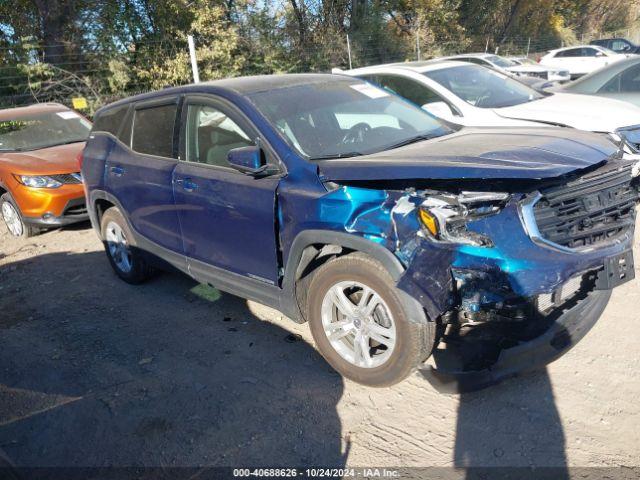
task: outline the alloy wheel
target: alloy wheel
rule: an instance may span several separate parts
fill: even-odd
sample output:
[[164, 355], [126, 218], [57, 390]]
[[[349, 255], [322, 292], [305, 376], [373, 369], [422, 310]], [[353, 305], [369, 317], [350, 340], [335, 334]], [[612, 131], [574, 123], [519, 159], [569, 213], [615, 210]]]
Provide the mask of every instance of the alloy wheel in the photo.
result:
[[109, 254], [120, 271], [124, 273], [129, 273], [132, 269], [132, 256], [129, 244], [123, 229], [116, 222], [110, 222], [107, 224], [105, 237], [108, 247]]
[[2, 204], [2, 215], [7, 227], [11, 234], [17, 237], [21, 236], [23, 233], [23, 224], [19, 214], [15, 208], [10, 202], [4, 201]]
[[321, 315], [324, 332], [334, 350], [344, 359], [355, 366], [363, 368], [375, 368], [384, 364], [391, 356], [396, 344], [396, 329], [394, 320], [387, 305], [379, 294], [369, 287], [359, 282], [351, 281], [342, 281], [334, 285], [328, 290], [323, 299]]

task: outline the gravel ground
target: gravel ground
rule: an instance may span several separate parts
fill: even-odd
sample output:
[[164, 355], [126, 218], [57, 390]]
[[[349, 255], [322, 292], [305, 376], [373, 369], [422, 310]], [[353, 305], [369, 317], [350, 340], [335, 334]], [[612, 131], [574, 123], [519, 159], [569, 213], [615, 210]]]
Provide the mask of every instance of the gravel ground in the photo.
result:
[[[417, 375], [390, 389], [369, 389], [342, 379], [319, 356], [306, 326], [294, 324], [278, 312], [198, 284], [180, 274], [166, 274], [135, 288], [118, 280], [112, 272], [95, 233], [84, 225], [17, 241], [0, 226], [0, 456], [17, 466], [208, 465], [493, 466], [628, 466], [640, 464], [640, 332], [640, 284], [637, 279], [618, 289], [600, 321], [579, 345], [544, 371], [522, 376], [486, 390], [461, 396], [439, 394]], [[636, 257], [640, 260], [640, 246], [636, 241]]]

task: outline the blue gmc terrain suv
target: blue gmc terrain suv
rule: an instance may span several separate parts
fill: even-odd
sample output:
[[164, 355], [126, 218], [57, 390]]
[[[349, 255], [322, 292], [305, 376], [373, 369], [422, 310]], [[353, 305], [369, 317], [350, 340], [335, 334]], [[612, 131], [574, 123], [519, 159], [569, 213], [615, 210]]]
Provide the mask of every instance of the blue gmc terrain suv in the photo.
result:
[[416, 369], [443, 392], [476, 389], [556, 359], [582, 338], [602, 313], [614, 287], [633, 278], [632, 243], [640, 179], [640, 164], [624, 158], [618, 146], [606, 137], [569, 129], [454, 129], [397, 96], [355, 78], [310, 74], [238, 78], [173, 88], [123, 100], [100, 109], [82, 159], [88, 210], [114, 271], [127, 283], [139, 283], [167, 264], [221, 290], [277, 308], [298, 323], [308, 321], [319, 351], [340, 374], [366, 385], [385, 386], [397, 383]]

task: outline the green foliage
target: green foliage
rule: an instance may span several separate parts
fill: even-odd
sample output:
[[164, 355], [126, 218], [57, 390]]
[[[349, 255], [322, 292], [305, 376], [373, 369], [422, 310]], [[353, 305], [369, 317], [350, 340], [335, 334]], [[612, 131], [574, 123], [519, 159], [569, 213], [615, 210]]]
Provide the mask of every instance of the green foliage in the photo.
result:
[[192, 76], [186, 38], [190, 33], [195, 39], [200, 77], [203, 81], [231, 76], [283, 72], [328, 71], [333, 67], [349, 67], [348, 35], [350, 41], [352, 66], [356, 67], [376, 63], [415, 60], [419, 46], [422, 58], [468, 51], [499, 48], [503, 54], [542, 51], [588, 39], [604, 31], [630, 27], [639, 15], [640, 0], [402, 0], [205, 0], [114, 0], [106, 2], [91, 0], [1, 0], [0, 5], [0, 96], [0, 102], [12, 104], [49, 100], [69, 102], [72, 96], [85, 96], [94, 108], [102, 102], [132, 93], [192, 82]]

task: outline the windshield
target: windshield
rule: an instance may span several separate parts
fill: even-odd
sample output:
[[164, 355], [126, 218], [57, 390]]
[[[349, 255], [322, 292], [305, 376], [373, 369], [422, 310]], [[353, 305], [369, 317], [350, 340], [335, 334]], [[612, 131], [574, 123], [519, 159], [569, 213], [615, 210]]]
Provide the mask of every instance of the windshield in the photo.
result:
[[64, 111], [40, 113], [21, 116], [11, 119], [0, 120], [0, 151], [15, 151], [34, 150], [63, 144], [86, 141], [91, 127], [91, 123], [73, 111], [66, 110]]
[[481, 108], [498, 108], [512, 106], [540, 99], [543, 95], [517, 81], [486, 68], [475, 65], [465, 65], [424, 72], [425, 76], [435, 81], [471, 105]]
[[450, 133], [451, 129], [429, 114], [387, 91], [366, 83], [344, 78], [344, 79], [301, 85], [255, 93], [249, 96], [253, 102], [289, 143], [303, 156], [310, 159], [336, 158], [374, 153], [404, 144], [420, 137], [429, 138]]
[[603, 46], [594, 46], [595, 48], [600, 50], [607, 55], [611, 56], [615, 56], [619, 54], [616, 52], [615, 51]]
[[495, 55], [493, 55], [486, 58], [488, 61], [497, 66], [503, 68], [512, 67], [517, 65], [516, 63], [508, 59]]

